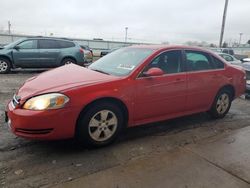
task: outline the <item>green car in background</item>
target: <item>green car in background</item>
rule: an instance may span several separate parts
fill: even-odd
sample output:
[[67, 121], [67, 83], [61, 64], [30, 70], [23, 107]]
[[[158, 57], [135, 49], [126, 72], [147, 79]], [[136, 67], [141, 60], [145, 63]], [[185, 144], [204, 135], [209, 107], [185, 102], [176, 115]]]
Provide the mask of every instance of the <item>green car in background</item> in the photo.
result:
[[80, 47], [78, 43], [66, 39], [52, 38], [36, 37], [34, 38], [25, 38], [9, 44], [0, 49], [0, 74], [8, 73], [11, 69], [20, 68], [51, 68], [61, 66], [67, 64], [74, 63], [80, 65], [85, 65], [86, 61], [84, 57], [84, 50]]

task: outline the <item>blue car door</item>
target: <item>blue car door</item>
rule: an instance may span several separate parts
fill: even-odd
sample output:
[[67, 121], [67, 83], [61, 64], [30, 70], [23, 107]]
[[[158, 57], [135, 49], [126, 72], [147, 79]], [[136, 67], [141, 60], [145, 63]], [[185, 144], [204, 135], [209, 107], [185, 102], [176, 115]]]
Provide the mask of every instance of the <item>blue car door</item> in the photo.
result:
[[58, 60], [61, 50], [57, 41], [52, 39], [39, 39], [38, 42], [38, 46], [40, 50], [40, 60], [41, 66], [46, 67], [54, 67], [58, 66]]
[[37, 40], [33, 39], [28, 39], [24, 41], [23, 41], [15, 46], [12, 51], [12, 52], [14, 63], [17, 67], [22, 67], [33, 68], [38, 67], [40, 55], [39, 49], [37, 47]]

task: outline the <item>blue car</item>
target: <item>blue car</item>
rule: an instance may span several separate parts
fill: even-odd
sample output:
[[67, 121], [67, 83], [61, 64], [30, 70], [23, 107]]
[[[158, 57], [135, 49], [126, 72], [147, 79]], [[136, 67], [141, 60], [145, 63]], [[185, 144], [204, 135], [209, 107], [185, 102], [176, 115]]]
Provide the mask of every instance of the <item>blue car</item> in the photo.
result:
[[50, 68], [57, 67], [63, 65], [72, 63], [80, 65], [84, 65], [86, 62], [84, 55], [84, 51], [79, 44], [73, 41], [65, 39], [53, 38], [36, 37], [32, 38], [28, 38], [22, 39], [5, 46], [0, 49], [0, 74], [8, 73], [11, 69], [20, 68]]

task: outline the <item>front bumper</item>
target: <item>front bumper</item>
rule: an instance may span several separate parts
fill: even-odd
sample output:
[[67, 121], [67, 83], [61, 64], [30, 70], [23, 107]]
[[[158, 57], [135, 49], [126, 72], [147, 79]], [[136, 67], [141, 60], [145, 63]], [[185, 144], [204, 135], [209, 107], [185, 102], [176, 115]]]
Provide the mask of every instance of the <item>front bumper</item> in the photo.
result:
[[77, 117], [79, 113], [76, 108], [64, 108], [55, 110], [39, 111], [27, 110], [13, 107], [10, 102], [7, 106], [6, 112], [6, 116], [5, 120], [7, 121], [10, 128], [13, 133], [18, 136], [30, 139], [47, 140], [52, 140], [65, 139], [74, 137], [75, 132], [75, 128]]

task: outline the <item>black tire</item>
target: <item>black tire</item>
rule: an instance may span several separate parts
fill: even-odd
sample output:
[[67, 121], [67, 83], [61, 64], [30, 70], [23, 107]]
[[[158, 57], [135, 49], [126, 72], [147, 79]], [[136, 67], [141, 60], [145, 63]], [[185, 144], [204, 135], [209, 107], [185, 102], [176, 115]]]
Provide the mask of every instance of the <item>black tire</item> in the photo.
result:
[[0, 74], [6, 74], [10, 72], [11, 68], [11, 63], [8, 59], [0, 57]]
[[[232, 92], [228, 89], [223, 89], [219, 91], [215, 98], [211, 108], [209, 111], [209, 113], [212, 117], [217, 119], [218, 118], [223, 118], [228, 112], [231, 106], [232, 100]], [[228, 97], [228, 100], [228, 104], [226, 104], [227, 102], [224, 101], [227, 101], [225, 98], [221, 104], [219, 101], [219, 100], [221, 101], [223, 97]], [[218, 104], [219, 102], [220, 104]], [[221, 107], [222, 106], [224, 107]]]
[[[87, 111], [81, 114], [78, 120], [76, 128], [76, 133], [75, 135], [77, 140], [84, 146], [89, 148], [93, 148], [102, 147], [110, 144], [114, 142], [120, 133], [124, 124], [124, 117], [121, 110], [117, 105], [107, 102], [98, 102], [100, 103], [95, 103], [90, 107], [87, 110]], [[117, 120], [116, 122], [116, 126], [114, 125], [112, 130], [112, 125], [106, 125], [108, 127], [104, 130], [99, 130], [105, 128], [105, 122], [104, 123], [100, 115], [97, 113], [108, 112], [107, 119], [106, 117], [107, 122], [106, 123], [112, 119], [114, 116]], [[97, 136], [100, 132], [99, 139], [103, 139], [105, 140], [97, 140], [92, 137], [97, 130]], [[113, 132], [111, 136], [109, 138], [105, 139], [104, 137], [106, 137], [106, 131], [110, 131]], [[91, 121], [96, 122], [97, 119], [98, 125], [93, 127], [93, 125], [97, 125], [94, 123], [90, 127]]]
[[76, 64], [76, 61], [74, 59], [70, 58], [66, 58], [62, 60], [61, 65], [72, 64], [70, 63]]

